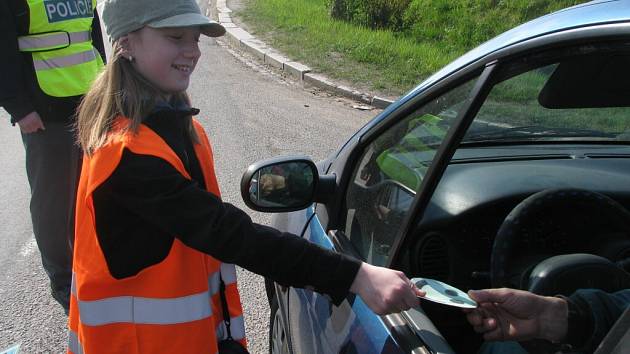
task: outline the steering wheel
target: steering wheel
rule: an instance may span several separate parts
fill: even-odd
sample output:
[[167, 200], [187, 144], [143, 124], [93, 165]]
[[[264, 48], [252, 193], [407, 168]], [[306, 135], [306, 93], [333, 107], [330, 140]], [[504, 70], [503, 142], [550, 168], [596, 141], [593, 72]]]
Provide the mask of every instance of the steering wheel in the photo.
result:
[[630, 259], [630, 212], [614, 200], [600, 193], [576, 189], [550, 189], [533, 194], [517, 205], [505, 219], [499, 230], [494, 242], [491, 259], [491, 281], [493, 287], [509, 287], [523, 289], [543, 295], [569, 294], [580, 288], [598, 288], [609, 292], [630, 287], [630, 274], [618, 265]]

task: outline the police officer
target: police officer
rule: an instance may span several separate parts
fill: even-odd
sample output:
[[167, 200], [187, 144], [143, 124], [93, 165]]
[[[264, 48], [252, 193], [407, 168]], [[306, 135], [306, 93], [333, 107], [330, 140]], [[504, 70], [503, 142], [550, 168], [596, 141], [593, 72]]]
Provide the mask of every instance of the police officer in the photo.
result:
[[71, 272], [74, 202], [81, 157], [72, 132], [73, 117], [79, 101], [103, 66], [105, 55], [100, 26], [96, 12], [96, 0], [3, 0], [0, 4], [0, 104], [11, 116], [11, 122], [20, 128], [25, 149], [27, 174], [31, 190], [30, 208], [34, 234], [42, 257], [42, 264], [50, 280], [52, 295], [68, 313]]

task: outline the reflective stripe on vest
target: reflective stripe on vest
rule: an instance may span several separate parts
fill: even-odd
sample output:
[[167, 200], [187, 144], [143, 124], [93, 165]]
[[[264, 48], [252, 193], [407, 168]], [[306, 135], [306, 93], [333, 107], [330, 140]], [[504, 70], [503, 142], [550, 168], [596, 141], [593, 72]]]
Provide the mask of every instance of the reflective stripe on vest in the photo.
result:
[[78, 301], [81, 323], [90, 326], [99, 326], [114, 323], [159, 324], [172, 324], [196, 321], [211, 316], [210, 296], [208, 292], [172, 299], [159, 299], [124, 296], [94, 301]]
[[[231, 323], [231, 334], [233, 339], [238, 341], [239, 340], [245, 338], [245, 334], [244, 330], [245, 326], [243, 316], [239, 316], [237, 317], [232, 317], [230, 321]], [[68, 347], [69, 351], [75, 354], [84, 354], [83, 349], [77, 335], [73, 330], [68, 330]], [[225, 323], [222, 321], [216, 330], [216, 338], [227, 338], [227, 333], [225, 329]]]
[[227, 287], [228, 284], [236, 283], [237, 280], [236, 275], [236, 270], [234, 266], [235, 265], [222, 263], [220, 269], [220, 273], [218, 272], [212, 274], [209, 280], [209, 288], [212, 295], [219, 293], [220, 283], [221, 278]]
[[[156, 324], [161, 325], [196, 321], [212, 315], [211, 302], [211, 294], [206, 290], [205, 292], [177, 298], [162, 299], [128, 296], [111, 297], [94, 301], [86, 301], [78, 300], [79, 312], [82, 324], [92, 326], [97, 326], [116, 323]], [[73, 273], [71, 293], [76, 296], [76, 278]]]
[[66, 97], [82, 95], [86, 93], [103, 66], [102, 58], [95, 50], [90, 39], [93, 17], [93, 12], [96, 5], [96, 0], [27, 0], [29, 8], [29, 25], [28, 34], [19, 37], [18, 41], [20, 50], [31, 54], [33, 61], [38, 85], [45, 94], [55, 97]]
[[[244, 327], [245, 329], [244, 319], [242, 315], [237, 317], [230, 317], [230, 329], [232, 338], [237, 341], [245, 338], [245, 334]], [[216, 337], [226, 339], [227, 337], [227, 333], [225, 329], [225, 322], [222, 321], [218, 326], [216, 330]]]
[[18, 42], [19, 50], [23, 52], [40, 51], [64, 48], [72, 44], [91, 41], [91, 34], [87, 31], [83, 31], [81, 32], [74, 32], [70, 33], [66, 32], [61, 32], [40, 34], [36, 34], [25, 36], [18, 37]]
[[[221, 263], [220, 271], [212, 274], [209, 280], [209, 291], [212, 296], [219, 296], [220, 286], [220, 280], [222, 279], [226, 287], [231, 284], [236, 284], [237, 279], [235, 266], [232, 264]], [[235, 317], [230, 317], [230, 330], [232, 338], [236, 340], [243, 339], [245, 338], [245, 329], [243, 316], [237, 316]], [[225, 322], [222, 320], [216, 329], [216, 334], [217, 338], [227, 338], [227, 333], [225, 329]]]
[[74, 54], [62, 57], [58, 57], [45, 60], [33, 60], [35, 70], [43, 70], [67, 67], [80, 64], [89, 62], [94, 60], [96, 56], [95, 50], [89, 50], [84, 52]]
[[75, 354], [83, 354], [83, 349], [81, 344], [75, 331], [69, 330], [68, 339], [68, 347], [69, 351]]

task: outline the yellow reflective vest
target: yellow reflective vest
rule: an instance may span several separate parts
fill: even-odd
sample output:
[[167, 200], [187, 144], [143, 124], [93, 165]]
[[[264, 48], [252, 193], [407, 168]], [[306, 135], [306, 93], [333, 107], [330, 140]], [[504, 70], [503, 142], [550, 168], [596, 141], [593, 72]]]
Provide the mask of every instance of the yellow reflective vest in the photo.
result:
[[102, 60], [98, 52], [93, 46], [91, 36], [92, 22], [96, 0], [27, 0], [29, 11], [29, 31], [28, 35], [18, 37], [18, 47], [21, 52], [27, 52], [31, 54], [38, 83], [43, 92], [50, 96], [57, 97], [67, 97], [85, 94], [103, 66]]

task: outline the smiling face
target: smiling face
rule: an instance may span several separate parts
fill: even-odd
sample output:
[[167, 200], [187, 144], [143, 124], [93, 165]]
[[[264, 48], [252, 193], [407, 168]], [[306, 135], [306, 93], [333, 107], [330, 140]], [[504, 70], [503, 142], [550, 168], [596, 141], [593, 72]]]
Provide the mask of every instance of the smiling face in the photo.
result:
[[131, 33], [122, 39], [123, 55], [128, 58], [133, 57], [133, 66], [142, 76], [168, 95], [187, 90], [191, 75], [201, 54], [198, 45], [200, 31], [198, 27], [173, 28], [157, 28], [145, 27], [140, 30]]

